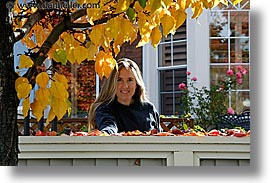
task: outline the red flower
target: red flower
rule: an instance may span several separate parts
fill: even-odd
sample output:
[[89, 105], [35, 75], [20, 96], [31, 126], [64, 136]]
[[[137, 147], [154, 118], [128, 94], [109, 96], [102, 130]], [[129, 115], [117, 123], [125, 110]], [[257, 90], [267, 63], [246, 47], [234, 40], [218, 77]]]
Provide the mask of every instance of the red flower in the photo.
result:
[[197, 77], [193, 77], [192, 79], [193, 81], [197, 81]]
[[233, 74], [234, 74], [232, 69], [228, 69], [230, 70], [227, 70], [226, 74], [229, 76], [233, 76]]
[[230, 107], [227, 109], [227, 113], [232, 115], [232, 114], [236, 113], [235, 112], [232, 107]]
[[180, 88], [178, 89], [185, 90], [186, 88], [186, 84], [184, 83], [180, 83], [178, 87]]
[[186, 71], [186, 74], [189, 75], [192, 73], [190, 71]]

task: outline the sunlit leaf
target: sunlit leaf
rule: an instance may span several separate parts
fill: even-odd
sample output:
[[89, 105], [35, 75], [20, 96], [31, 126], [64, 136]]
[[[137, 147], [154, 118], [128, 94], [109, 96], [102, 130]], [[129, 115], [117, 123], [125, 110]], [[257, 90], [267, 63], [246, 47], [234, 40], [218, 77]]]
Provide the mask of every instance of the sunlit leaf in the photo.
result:
[[46, 72], [42, 72], [38, 74], [36, 78], [36, 82], [39, 86], [41, 88], [46, 88], [48, 84], [49, 80], [49, 77], [47, 73]]
[[162, 36], [161, 33], [161, 32], [158, 27], [156, 27], [152, 30], [151, 34], [151, 37], [152, 45], [156, 48], [160, 41]]
[[58, 49], [54, 51], [52, 56], [53, 56], [54, 61], [59, 62], [60, 62], [64, 65], [65, 65], [67, 61], [67, 57], [66, 52], [64, 49]]
[[17, 88], [17, 95], [19, 99], [25, 98], [29, 96], [30, 92], [32, 89], [32, 88], [31, 84], [25, 83], [21, 83]]
[[68, 82], [69, 82], [67, 78], [65, 78], [67, 77], [62, 74], [59, 74], [56, 72], [53, 78], [54, 80], [59, 82], [63, 84], [66, 90], [69, 88]]
[[67, 98], [68, 94], [67, 90], [65, 88], [64, 84], [60, 82], [52, 81], [51, 83], [51, 87], [49, 88], [50, 90], [51, 95], [59, 99], [63, 99]]
[[66, 32], [62, 33], [64, 34], [63, 37], [65, 43], [69, 45], [74, 43], [74, 39], [73, 35]]
[[151, 13], [154, 13], [157, 9], [161, 8], [161, 0], [150, 0], [150, 3]]
[[164, 15], [161, 19], [161, 20], [163, 35], [166, 36], [170, 33], [174, 33], [175, 29], [175, 21], [174, 17], [170, 16], [166, 14], [167, 15]]
[[34, 102], [30, 104], [31, 110], [32, 108], [32, 114], [37, 118], [37, 122], [38, 121], [42, 118], [44, 109], [45, 109], [39, 102], [38, 100], [34, 99]]
[[91, 46], [88, 47], [88, 55], [87, 59], [90, 60], [94, 60], [95, 58], [95, 56], [98, 51], [98, 47], [96, 47], [93, 43], [89, 45]]
[[22, 84], [23, 83], [29, 84], [29, 82], [27, 78], [23, 77], [18, 77], [15, 82], [15, 88], [18, 93], [18, 86]]
[[53, 112], [57, 117], [59, 121], [64, 115], [65, 115], [68, 107], [68, 105], [66, 101], [62, 100], [59, 99], [54, 97], [52, 101], [52, 104], [51, 104]]
[[119, 13], [124, 12], [128, 9], [131, 2], [131, 0], [118, 0], [118, 2], [116, 6], [116, 12], [114, 13]]
[[90, 34], [89, 35], [90, 40], [94, 43], [95, 46], [101, 46], [103, 44], [104, 40], [104, 33], [103, 35], [105, 28], [104, 26], [106, 26], [101, 24], [99, 25], [94, 26]]
[[38, 100], [42, 107], [44, 107], [44, 108], [49, 104], [50, 100], [50, 94], [49, 89], [45, 88], [40, 88], [35, 92], [36, 96], [37, 101]]
[[102, 80], [103, 76], [108, 77], [115, 66], [116, 65], [116, 61], [111, 55], [104, 53], [106, 52], [101, 51], [97, 54], [96, 58], [95, 69], [97, 73], [100, 77]]
[[23, 99], [22, 106], [23, 106], [23, 110], [22, 110], [24, 118], [28, 116], [28, 112], [30, 109], [30, 97]]
[[175, 19], [176, 19], [176, 24], [175, 29], [177, 29], [185, 22], [186, 18], [187, 15], [185, 11], [181, 9], [180, 8], [177, 12]]
[[242, 1], [243, 0], [232, 0], [233, 5], [236, 5]]
[[87, 48], [86, 48], [82, 46], [77, 46], [76, 48], [75, 46], [74, 52], [73, 52], [77, 62], [79, 64], [83, 61], [87, 59], [88, 55], [88, 51]]
[[52, 108], [51, 108], [48, 114], [47, 120], [46, 121], [46, 125], [48, 125], [53, 119], [54, 121], [54, 119], [56, 115], [54, 113]]
[[23, 54], [23, 55], [20, 56], [20, 62], [19, 69], [25, 68], [29, 68], [33, 66], [34, 63], [33, 62], [31, 58]]
[[75, 47], [73, 46], [71, 46], [67, 49], [66, 50], [67, 58], [71, 64], [74, 64], [76, 60], [75, 56], [74, 55], [74, 51]]
[[201, 2], [196, 2], [192, 4], [192, 8], [193, 14], [191, 18], [193, 18], [194, 19], [199, 17], [203, 10]]

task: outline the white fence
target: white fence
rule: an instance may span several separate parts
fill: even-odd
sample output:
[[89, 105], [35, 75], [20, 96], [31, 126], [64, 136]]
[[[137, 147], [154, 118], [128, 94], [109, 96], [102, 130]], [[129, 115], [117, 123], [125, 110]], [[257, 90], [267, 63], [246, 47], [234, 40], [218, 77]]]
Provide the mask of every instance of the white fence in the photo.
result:
[[124, 137], [118, 136], [83, 136], [78, 137], [60, 136], [56, 137], [50, 136], [21, 136], [19, 139], [19, 147], [20, 151], [19, 158], [19, 166], [250, 166], [250, 137], [213, 137], [209, 136], [205, 137], [167, 136], [168, 137], [150, 136], [128, 136]]

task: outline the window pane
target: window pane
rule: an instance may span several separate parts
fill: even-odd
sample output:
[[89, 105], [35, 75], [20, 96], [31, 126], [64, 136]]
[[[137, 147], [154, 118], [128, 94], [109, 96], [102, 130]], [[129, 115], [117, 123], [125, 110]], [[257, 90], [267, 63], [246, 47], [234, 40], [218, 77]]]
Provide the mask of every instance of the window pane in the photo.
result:
[[228, 37], [229, 35], [228, 14], [228, 12], [220, 11], [214, 11], [210, 13], [210, 37]]
[[246, 11], [241, 12], [239, 11], [233, 11], [231, 12], [230, 13], [230, 36], [233, 37], [238, 37], [243, 36], [241, 37], [247, 36], [249, 35], [248, 18], [249, 20], [248, 12]]
[[235, 91], [237, 92], [232, 92], [232, 99], [231, 97], [232, 102], [231, 105], [235, 111], [235, 112], [239, 114], [240, 113], [246, 110], [249, 110], [250, 108], [250, 95], [249, 91]]
[[176, 32], [172, 37], [173, 41], [186, 40], [187, 36], [186, 28], [186, 24], [185, 23], [180, 27], [178, 28]]
[[213, 63], [228, 63], [228, 40], [226, 39], [211, 39], [210, 42], [210, 62]]
[[226, 76], [226, 71], [228, 70], [228, 66], [226, 65], [221, 66], [221, 65], [219, 66], [211, 66], [210, 69], [210, 78], [211, 84], [217, 84], [217, 81], [222, 78]]
[[179, 99], [181, 95], [181, 93], [165, 93], [160, 95], [161, 100], [160, 100], [161, 102], [160, 107], [161, 105], [161, 110], [160, 114], [165, 115], [170, 115], [175, 114], [173, 115], [178, 115], [178, 111], [180, 108], [179, 109], [180, 104]]
[[187, 63], [187, 43], [188, 42], [185, 41], [181, 42], [173, 43], [173, 65], [186, 65]]
[[159, 62], [159, 66], [161, 67], [168, 66], [172, 66], [171, 59], [172, 55], [171, 57], [171, 43], [167, 43], [165, 44], [161, 44], [158, 46]]
[[183, 82], [187, 83], [186, 82], [186, 78], [187, 78], [186, 72], [186, 68], [181, 68], [183, 69], [179, 69], [173, 70], [174, 69], [168, 70], [163, 70], [159, 72], [160, 74], [160, 92], [167, 92], [180, 91], [180, 89], [178, 87], [179, 84]]
[[238, 39], [230, 39], [230, 62], [233, 63], [248, 63], [249, 61], [249, 39], [247, 38], [242, 38]]

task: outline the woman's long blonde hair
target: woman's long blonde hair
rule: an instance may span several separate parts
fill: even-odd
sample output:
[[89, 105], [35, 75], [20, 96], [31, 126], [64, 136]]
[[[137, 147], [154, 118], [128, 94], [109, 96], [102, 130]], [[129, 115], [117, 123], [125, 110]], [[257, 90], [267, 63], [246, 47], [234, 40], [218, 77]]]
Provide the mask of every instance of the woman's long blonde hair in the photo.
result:
[[122, 58], [117, 61], [117, 65], [113, 70], [106, 81], [105, 82], [102, 87], [98, 97], [96, 98], [95, 102], [91, 104], [89, 113], [88, 124], [88, 129], [91, 130], [96, 128], [95, 117], [95, 112], [98, 107], [104, 103], [108, 104], [112, 102], [115, 98], [116, 94], [117, 79], [119, 75], [119, 70], [120, 72], [121, 68], [126, 68], [126, 69], [131, 71], [133, 74], [135, 78], [137, 85], [135, 93], [133, 97], [134, 100], [139, 100], [140, 102], [144, 102], [148, 101], [145, 91], [145, 87], [144, 82], [142, 78], [141, 72], [137, 64], [133, 61], [127, 58]]

